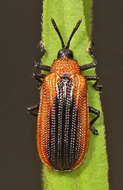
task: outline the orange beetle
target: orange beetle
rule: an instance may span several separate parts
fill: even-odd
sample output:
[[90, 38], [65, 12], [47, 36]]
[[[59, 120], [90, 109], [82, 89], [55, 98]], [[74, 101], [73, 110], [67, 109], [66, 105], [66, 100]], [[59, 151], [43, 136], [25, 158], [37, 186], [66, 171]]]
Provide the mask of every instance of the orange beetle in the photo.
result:
[[[93, 127], [93, 123], [96, 121], [100, 114], [100, 112], [92, 107], [88, 106], [87, 93], [87, 80], [95, 80], [96, 82], [93, 86], [99, 91], [101, 87], [97, 86], [97, 76], [82, 76], [81, 71], [96, 67], [96, 61], [95, 57], [93, 53], [93, 49], [91, 46], [89, 49], [90, 54], [93, 58], [94, 62], [86, 65], [80, 66], [77, 61], [73, 59], [73, 52], [69, 48], [71, 40], [74, 34], [77, 30], [82, 20], [79, 20], [74, 28], [66, 46], [65, 45], [61, 35], [57, 26], [53, 18], [51, 21], [61, 41], [62, 49], [58, 53], [58, 57], [53, 63], [50, 67], [36, 62], [34, 66], [40, 70], [50, 71], [50, 73], [46, 76], [43, 74], [34, 73], [33, 75], [36, 79], [42, 83], [41, 95], [40, 104], [27, 109], [34, 115], [35, 114], [33, 111], [38, 108], [37, 131], [37, 143], [38, 151], [41, 161], [50, 168], [57, 170], [64, 171], [70, 171], [80, 166], [81, 163], [84, 159], [87, 151], [89, 139], [89, 127], [95, 136], [99, 132]], [[89, 112], [96, 114], [96, 116], [89, 124]], [[46, 52], [41, 42], [41, 57]], [[44, 78], [43, 84], [41, 78]]]

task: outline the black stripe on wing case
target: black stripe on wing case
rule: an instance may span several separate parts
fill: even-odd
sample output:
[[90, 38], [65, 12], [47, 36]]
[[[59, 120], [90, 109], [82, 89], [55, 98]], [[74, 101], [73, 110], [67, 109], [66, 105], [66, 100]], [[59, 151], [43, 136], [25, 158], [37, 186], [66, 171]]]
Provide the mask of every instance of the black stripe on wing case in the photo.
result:
[[48, 150], [47, 154], [49, 161], [54, 168], [58, 170], [70, 170], [77, 159], [78, 159], [79, 155], [77, 144], [77, 137], [78, 119], [75, 99], [73, 99], [73, 86], [72, 81], [68, 75], [64, 75], [60, 80], [56, 88], [56, 94], [57, 94], [54, 101], [51, 113], [50, 122], [50, 138], [48, 146]]

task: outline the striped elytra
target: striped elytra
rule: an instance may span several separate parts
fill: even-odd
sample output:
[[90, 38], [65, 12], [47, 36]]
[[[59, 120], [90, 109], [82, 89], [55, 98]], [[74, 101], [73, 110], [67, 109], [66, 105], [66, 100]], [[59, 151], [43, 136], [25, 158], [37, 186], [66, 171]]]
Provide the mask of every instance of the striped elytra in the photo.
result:
[[43, 82], [41, 94], [40, 108], [39, 108], [37, 129], [37, 142], [39, 155], [43, 163], [44, 163], [51, 168], [58, 170], [71, 170], [78, 167], [83, 160], [87, 151], [88, 143], [89, 124], [88, 117], [87, 91], [86, 78], [81, 75], [79, 66], [77, 62], [66, 57], [62, 57], [64, 58], [59, 58], [53, 63], [52, 68], [50, 74], [46, 76]]

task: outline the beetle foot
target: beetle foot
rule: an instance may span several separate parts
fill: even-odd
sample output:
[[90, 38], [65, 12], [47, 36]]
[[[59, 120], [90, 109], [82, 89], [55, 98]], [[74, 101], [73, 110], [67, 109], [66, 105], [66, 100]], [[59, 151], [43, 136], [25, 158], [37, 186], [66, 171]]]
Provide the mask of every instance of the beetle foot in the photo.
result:
[[94, 135], [98, 135], [98, 130], [97, 130], [92, 126], [90, 126], [90, 129]]
[[103, 86], [99, 84], [97, 84], [97, 81], [93, 86], [95, 90], [100, 91], [98, 92], [102, 92], [103, 88]]
[[39, 114], [34, 111], [39, 109], [39, 104], [37, 104], [33, 106], [27, 107], [27, 110], [31, 115], [36, 116]]

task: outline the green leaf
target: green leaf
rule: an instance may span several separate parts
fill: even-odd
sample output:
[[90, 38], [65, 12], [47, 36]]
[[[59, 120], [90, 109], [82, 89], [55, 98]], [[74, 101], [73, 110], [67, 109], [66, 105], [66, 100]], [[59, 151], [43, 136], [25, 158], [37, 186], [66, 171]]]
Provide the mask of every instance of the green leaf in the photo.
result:
[[[91, 12], [92, 0], [44, 0], [43, 13], [43, 31], [42, 36], [45, 47], [47, 52], [43, 58], [43, 64], [50, 65], [52, 64], [54, 59], [56, 59], [58, 50], [62, 49], [61, 48], [61, 43], [56, 32], [53, 27], [51, 23], [51, 17], [55, 19], [56, 22], [63, 37], [65, 44], [68, 40], [73, 28], [79, 19], [82, 18], [82, 23], [78, 30], [72, 39], [70, 48], [74, 53], [74, 57], [80, 65], [88, 64], [93, 60], [88, 53], [87, 50], [89, 44], [91, 31]], [[92, 88], [92, 82], [88, 82], [88, 97], [89, 105], [101, 111], [101, 115], [99, 119], [95, 122], [95, 128], [98, 129], [99, 135], [95, 137], [90, 131], [90, 137], [89, 148], [86, 157], [84, 161], [79, 168], [73, 171], [69, 172], [60, 172], [49, 169], [43, 165], [43, 176], [44, 190], [108, 190], [108, 169], [106, 148], [105, 141], [105, 134], [103, 116], [102, 110], [101, 106], [99, 93]], [[92, 69], [83, 73], [83, 75], [94, 75], [96, 70]], [[92, 116], [89, 118], [92, 119]]]

